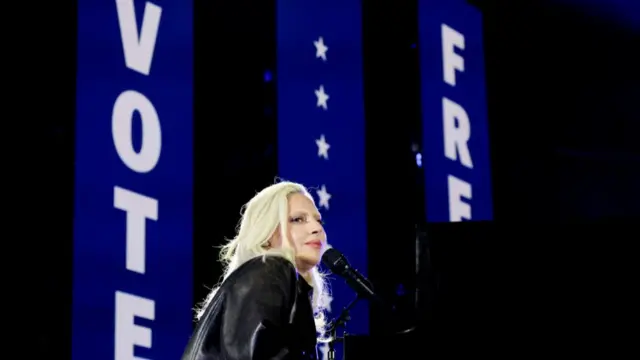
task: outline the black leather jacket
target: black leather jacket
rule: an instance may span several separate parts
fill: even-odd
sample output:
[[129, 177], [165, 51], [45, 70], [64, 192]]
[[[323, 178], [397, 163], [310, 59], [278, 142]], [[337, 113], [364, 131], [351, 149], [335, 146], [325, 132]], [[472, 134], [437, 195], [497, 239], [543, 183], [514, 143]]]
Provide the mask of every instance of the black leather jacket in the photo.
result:
[[251, 259], [234, 271], [223, 283], [208, 306], [198, 323], [183, 355], [181, 360], [260, 360], [265, 359], [282, 360], [317, 359], [316, 342], [316, 334], [310, 297], [312, 289], [303, 278], [298, 276], [294, 266], [288, 261], [280, 257], [268, 256]]

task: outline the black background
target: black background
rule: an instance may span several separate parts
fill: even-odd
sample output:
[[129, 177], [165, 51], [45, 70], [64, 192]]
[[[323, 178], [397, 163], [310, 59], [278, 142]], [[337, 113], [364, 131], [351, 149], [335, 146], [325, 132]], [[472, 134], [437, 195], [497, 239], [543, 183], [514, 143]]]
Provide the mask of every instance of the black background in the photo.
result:
[[[552, 250], [563, 244], [580, 255], [579, 246], [553, 240], [580, 237], [590, 244], [599, 239], [599, 251], [609, 250], [610, 260], [621, 259], [612, 240], [638, 236], [611, 232], [560, 230], [546, 223], [574, 218], [637, 217], [639, 147], [635, 138], [639, 124], [634, 102], [639, 98], [639, 34], [609, 20], [543, 1], [486, 1], [473, 1], [484, 11], [491, 149], [495, 200], [495, 218], [505, 226], [499, 231], [475, 229], [467, 233], [482, 238], [510, 236], [511, 243], [495, 239], [482, 245], [466, 242], [463, 235], [430, 227], [430, 258], [423, 257], [422, 269], [431, 269], [429, 276], [420, 278], [429, 302], [424, 308], [442, 309], [443, 319], [452, 319], [455, 308], [460, 322], [475, 317], [490, 325], [485, 305], [496, 311], [500, 309], [495, 300], [506, 282], [481, 283], [478, 278], [500, 273], [498, 263], [511, 265], [511, 271], [525, 274], [526, 254], [513, 248], [535, 234], [539, 240], [528, 255], [571, 254]], [[16, 288], [6, 308], [15, 337], [29, 343], [29, 353], [36, 357], [54, 354], [70, 359], [71, 280], [75, 71], [75, 2], [43, 4], [20, 20], [37, 30], [29, 34], [21, 28], [8, 32], [5, 44], [8, 99], [5, 142], [9, 184], [7, 198], [7, 287]], [[195, 180], [194, 299], [200, 300], [221, 275], [214, 247], [233, 235], [241, 206], [259, 189], [275, 181], [277, 167], [275, 83], [264, 83], [264, 71], [275, 69], [275, 1], [195, 1]], [[415, 149], [420, 150], [419, 70], [417, 52], [417, 1], [380, 2], [363, 1], [363, 18], [367, 160], [369, 268], [365, 270], [383, 295], [399, 306], [393, 328], [416, 322], [412, 308], [415, 283], [415, 230], [424, 218], [421, 170], [415, 166]], [[570, 255], [556, 257], [548, 273], [576, 284], [594, 274], [580, 271], [571, 279], [560, 276], [562, 266], [595, 269], [605, 269], [603, 257], [577, 263]], [[482, 289], [492, 295], [472, 306], [451, 300], [461, 294], [472, 296]], [[588, 280], [578, 293], [590, 287], [593, 294], [617, 295]], [[391, 328], [389, 321], [374, 317], [371, 330], [378, 333]], [[450, 237], [461, 239], [445, 251], [438, 244]], [[510, 249], [514, 255], [507, 261], [497, 255]], [[438, 308], [447, 298], [458, 307]], [[395, 296], [399, 284], [404, 284], [405, 296]], [[532, 301], [513, 311], [527, 313]], [[539, 290], [530, 276], [521, 281]], [[16, 272], [14, 261], [24, 264]], [[383, 139], [386, 147], [376, 147]]]

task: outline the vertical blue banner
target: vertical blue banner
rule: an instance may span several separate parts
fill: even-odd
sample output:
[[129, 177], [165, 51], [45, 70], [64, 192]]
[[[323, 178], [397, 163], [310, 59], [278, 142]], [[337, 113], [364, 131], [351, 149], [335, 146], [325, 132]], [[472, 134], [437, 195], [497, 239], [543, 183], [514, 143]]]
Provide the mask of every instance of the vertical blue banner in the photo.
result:
[[[367, 261], [364, 124], [361, 2], [357, 0], [316, 0], [299, 2], [282, 0], [277, 2], [277, 53], [278, 147], [279, 175], [284, 179], [303, 183], [309, 187], [325, 220], [329, 243], [346, 255], [354, 268], [366, 273]], [[330, 317], [334, 318], [356, 295], [340, 278], [332, 276], [332, 301]], [[367, 303], [362, 301], [351, 311], [352, 319], [347, 325], [349, 333], [366, 334], [369, 328]], [[342, 356], [341, 348], [336, 347], [336, 357]], [[326, 346], [321, 346], [320, 350], [326, 357]]]
[[423, 160], [426, 182], [425, 186], [427, 222], [452, 222], [472, 220], [492, 220], [493, 213], [486, 98], [482, 19], [481, 12], [464, 0], [426, 0], [419, 2], [419, 33], [422, 113], [423, 119]]
[[144, 1], [140, 0], [78, 0], [78, 52], [76, 120], [73, 310], [72, 359], [79, 360], [179, 359], [192, 330], [192, 211], [193, 153], [192, 149], [193, 9], [191, 0]]

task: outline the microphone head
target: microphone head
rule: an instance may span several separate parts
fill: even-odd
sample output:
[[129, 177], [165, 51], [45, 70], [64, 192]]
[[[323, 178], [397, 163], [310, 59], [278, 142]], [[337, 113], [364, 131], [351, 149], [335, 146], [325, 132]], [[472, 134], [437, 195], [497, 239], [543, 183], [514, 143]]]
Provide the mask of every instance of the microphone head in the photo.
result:
[[324, 265], [332, 272], [337, 275], [341, 275], [345, 274], [350, 267], [350, 265], [342, 253], [337, 250], [333, 248], [328, 248], [324, 253], [321, 260]]

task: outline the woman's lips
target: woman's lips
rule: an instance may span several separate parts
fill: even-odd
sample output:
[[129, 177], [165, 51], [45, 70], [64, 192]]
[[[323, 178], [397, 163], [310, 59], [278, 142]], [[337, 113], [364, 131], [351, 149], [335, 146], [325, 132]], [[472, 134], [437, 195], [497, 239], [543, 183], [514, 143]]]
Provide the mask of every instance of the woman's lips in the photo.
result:
[[306, 243], [305, 244], [305, 245], [316, 248], [320, 249], [322, 246], [322, 242], [318, 240], [313, 240]]

